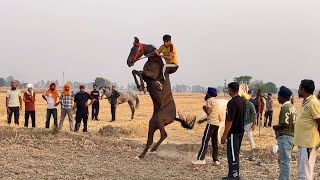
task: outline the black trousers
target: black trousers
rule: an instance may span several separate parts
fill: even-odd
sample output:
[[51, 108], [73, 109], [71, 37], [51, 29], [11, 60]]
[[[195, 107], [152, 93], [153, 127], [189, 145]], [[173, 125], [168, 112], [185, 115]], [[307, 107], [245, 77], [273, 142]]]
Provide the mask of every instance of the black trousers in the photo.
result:
[[45, 128], [49, 128], [50, 127], [50, 123], [51, 115], [53, 116], [54, 120], [54, 127], [58, 127], [57, 116], [57, 109], [55, 108], [53, 109], [47, 109], [47, 113], [46, 118]]
[[14, 123], [18, 125], [19, 125], [19, 124], [20, 108], [18, 107], [9, 107], [10, 113], [9, 112], [7, 119], [8, 117], [7, 122], [9, 124], [11, 124], [12, 115], [14, 114]]
[[[266, 111], [265, 113], [265, 117], [264, 126], [266, 126], [268, 122], [268, 127], [269, 125], [271, 128], [273, 117], [273, 110], [269, 111]], [[269, 123], [268, 121], [269, 118]]]
[[229, 170], [228, 176], [231, 177], [238, 177], [239, 175], [239, 154], [242, 141], [244, 133], [239, 133], [241, 134], [229, 134], [227, 140], [227, 155]]
[[31, 115], [32, 126], [34, 129], [36, 125], [35, 120], [36, 122], [35, 115], [35, 111], [26, 111], [25, 114], [25, 122], [24, 126], [27, 127], [28, 127], [29, 122], [29, 118]]
[[112, 121], [115, 121], [116, 119], [116, 106], [118, 105], [114, 104], [111, 104], [111, 109]]
[[91, 118], [92, 116], [92, 120], [97, 120], [98, 118], [99, 112], [99, 108], [100, 104], [99, 106], [99, 101], [95, 101], [92, 105], [92, 114]]
[[75, 120], [76, 118], [75, 130], [76, 132], [79, 131], [82, 119], [83, 121], [83, 132], [88, 132], [88, 111], [86, 110], [78, 110], [76, 111], [76, 115]]
[[206, 153], [208, 146], [210, 138], [211, 139], [213, 151], [212, 149], [212, 155], [213, 161], [218, 161], [218, 134], [219, 126], [216, 126], [211, 124], [207, 124], [206, 129], [205, 127], [204, 135], [202, 141], [202, 145], [199, 152], [197, 159], [200, 160], [204, 160], [205, 158]]

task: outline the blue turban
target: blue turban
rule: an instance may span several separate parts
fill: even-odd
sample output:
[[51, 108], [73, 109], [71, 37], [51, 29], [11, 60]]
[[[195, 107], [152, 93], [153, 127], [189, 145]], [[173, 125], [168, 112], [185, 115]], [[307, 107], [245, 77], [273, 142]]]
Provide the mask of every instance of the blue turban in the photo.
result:
[[281, 86], [279, 91], [278, 94], [280, 96], [285, 99], [290, 99], [290, 97], [291, 97], [293, 93], [292, 94], [291, 90], [284, 86]]
[[212, 97], [216, 97], [217, 95], [217, 90], [216, 89], [212, 87], [208, 87], [208, 89], [207, 94]]

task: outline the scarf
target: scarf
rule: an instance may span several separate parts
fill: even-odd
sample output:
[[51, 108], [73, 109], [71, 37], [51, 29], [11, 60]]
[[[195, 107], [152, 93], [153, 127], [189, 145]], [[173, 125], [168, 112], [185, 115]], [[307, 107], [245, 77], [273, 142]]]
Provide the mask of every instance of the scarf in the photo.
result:
[[[64, 87], [63, 95], [65, 96], [69, 95], [69, 94], [71, 91], [70, 84], [65, 84]], [[65, 87], [69, 87], [69, 90], [67, 91], [66, 92]]]
[[31, 94], [28, 90], [30, 88], [34, 89], [33, 88], [33, 85], [29, 83], [29, 84], [26, 85], [27, 91], [27, 94], [33, 96], [34, 92], [33, 94], [33, 90], [32, 89]]
[[[58, 90], [54, 89], [52, 92], [50, 88], [45, 92], [46, 97], [47, 95], [48, 97], [51, 92], [52, 94], [52, 96], [55, 102], [58, 102], [58, 98], [59, 94]], [[51, 83], [50, 86], [51, 87], [53, 85], [55, 85], [55, 83]]]

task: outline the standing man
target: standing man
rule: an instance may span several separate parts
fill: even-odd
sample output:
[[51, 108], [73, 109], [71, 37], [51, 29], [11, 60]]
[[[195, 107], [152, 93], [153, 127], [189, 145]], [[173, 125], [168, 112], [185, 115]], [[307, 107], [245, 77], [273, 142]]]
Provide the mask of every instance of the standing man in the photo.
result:
[[[76, 111], [76, 117], [75, 132], [78, 132], [80, 128], [81, 122], [83, 120], [84, 127], [83, 129], [83, 133], [87, 133], [88, 131], [87, 123], [88, 121], [88, 115], [89, 111], [88, 110], [88, 106], [92, 105], [95, 100], [86, 92], [85, 91], [85, 86], [81, 85], [80, 88], [80, 92], [75, 95], [74, 101], [74, 105], [73, 109], [75, 113]], [[88, 101], [90, 99], [91, 101], [88, 105]]]
[[64, 118], [65, 120], [66, 115], [68, 115], [69, 123], [69, 125], [70, 131], [74, 131], [73, 113], [73, 108], [72, 110], [73, 104], [73, 103], [75, 95], [71, 90], [70, 84], [65, 84], [64, 86], [64, 90], [62, 95], [60, 95], [61, 111], [61, 117], [59, 125], [59, 129], [62, 130], [63, 126]]
[[35, 101], [36, 101], [35, 97], [36, 95], [33, 90], [33, 85], [31, 84], [27, 84], [26, 89], [27, 87], [27, 92], [25, 92], [23, 96], [23, 100], [25, 103], [25, 122], [24, 127], [28, 127], [29, 122], [29, 118], [31, 115], [32, 124], [32, 128], [35, 128], [36, 126], [35, 108]]
[[212, 145], [212, 151], [213, 165], [217, 166], [221, 165], [218, 159], [218, 135], [219, 125], [221, 121], [221, 118], [219, 114], [219, 105], [216, 99], [215, 98], [217, 95], [217, 91], [215, 88], [209, 87], [205, 97], [206, 103], [205, 107], [203, 105], [203, 110], [206, 114], [207, 115], [206, 119], [198, 121], [199, 124], [204, 122], [207, 121], [207, 125], [205, 129], [201, 147], [199, 151], [198, 156], [196, 161], [192, 162], [195, 165], [201, 165], [206, 164], [205, 157], [210, 139], [211, 139]]
[[[266, 99], [266, 107], [265, 116], [264, 127], [271, 127], [272, 123], [273, 115], [273, 107], [272, 94], [270, 93], [268, 93], [268, 95]], [[269, 118], [269, 123], [268, 121]]]
[[[252, 151], [255, 147], [255, 145], [252, 133], [255, 129], [256, 125], [255, 123], [257, 122], [255, 120], [256, 116], [256, 112], [254, 104], [249, 101], [250, 97], [250, 95], [245, 93], [241, 96], [245, 99], [246, 103], [246, 112], [244, 120], [244, 129], [248, 138], [248, 139], [250, 146], [250, 150]], [[250, 158], [252, 158], [251, 156]]]
[[116, 112], [117, 100], [120, 95], [118, 91], [117, 91], [115, 86], [113, 84], [112, 88], [112, 92], [110, 97], [108, 97], [110, 100], [111, 107], [112, 121], [110, 122], [114, 122], [116, 119]]
[[297, 117], [295, 125], [294, 138], [294, 145], [298, 146], [298, 179], [309, 180], [314, 180], [314, 168], [316, 160], [317, 155], [317, 151], [320, 145], [320, 103], [318, 99], [313, 94], [315, 89], [314, 80], [305, 80], [301, 81], [299, 88], [299, 97], [303, 99], [301, 110]]
[[280, 173], [279, 180], [289, 180], [290, 178], [290, 167], [291, 155], [293, 147], [294, 125], [296, 118], [296, 110], [292, 103], [290, 101], [290, 97], [292, 96], [292, 92], [287, 87], [283, 86], [281, 86], [279, 91], [278, 94], [278, 101], [281, 105], [282, 104], [279, 116], [279, 121], [278, 125], [272, 127], [275, 131], [277, 138], [279, 150], [279, 161]]
[[7, 115], [7, 122], [9, 125], [11, 124], [12, 114], [14, 114], [14, 121], [16, 125], [19, 125], [19, 118], [20, 112], [22, 109], [22, 103], [21, 92], [18, 88], [17, 90], [17, 83], [16, 81], [12, 81], [11, 84], [11, 89], [7, 91], [6, 97], [6, 101]]
[[317, 96], [318, 100], [320, 100], [320, 89]]
[[92, 120], [94, 120], [98, 121], [99, 109], [99, 99], [100, 95], [96, 85], [94, 85], [93, 88], [94, 89], [91, 93], [92, 98], [95, 100], [93, 104], [92, 105]]
[[50, 126], [50, 121], [51, 115], [53, 116], [54, 120], [54, 127], [57, 128], [58, 128], [57, 115], [57, 107], [59, 103], [59, 98], [60, 94], [56, 88], [56, 84], [55, 83], [51, 83], [50, 86], [51, 87], [47, 90], [45, 92], [42, 96], [43, 98], [47, 103], [47, 111], [45, 127], [46, 128], [48, 129]]
[[244, 133], [244, 119], [246, 112], [246, 101], [238, 95], [239, 91], [239, 85], [237, 82], [233, 82], [228, 85], [228, 90], [229, 94], [232, 98], [227, 105], [227, 114], [225, 128], [223, 135], [221, 139], [221, 143], [224, 144], [227, 142], [227, 155], [229, 170], [228, 176], [221, 178], [227, 180], [236, 180], [240, 179], [239, 166], [239, 154], [242, 141]]

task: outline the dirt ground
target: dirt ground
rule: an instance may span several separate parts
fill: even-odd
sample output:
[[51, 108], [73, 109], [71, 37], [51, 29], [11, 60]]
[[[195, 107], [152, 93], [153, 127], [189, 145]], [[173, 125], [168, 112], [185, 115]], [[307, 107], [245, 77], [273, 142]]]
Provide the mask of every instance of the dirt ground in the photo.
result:
[[[127, 104], [119, 105], [117, 111], [117, 119], [115, 123], [110, 122], [110, 107], [106, 100], [102, 100], [99, 121], [89, 121], [89, 134], [68, 132], [68, 119], [64, 123], [64, 129], [60, 132], [44, 129], [46, 110], [46, 104], [37, 93], [36, 112], [37, 129], [23, 128], [24, 116], [24, 109], [21, 114], [19, 127], [6, 125], [5, 94], [1, 92], [0, 97], [0, 122], [0, 179], [179, 179], [183, 180], [190, 179], [219, 179], [227, 174], [227, 168], [226, 149], [225, 145], [219, 145], [219, 158], [222, 166], [212, 166], [210, 147], [207, 156], [207, 165], [199, 166], [194, 166], [190, 163], [195, 159], [199, 149], [205, 124], [198, 125], [192, 130], [185, 130], [176, 122], [166, 127], [169, 136], [162, 144], [156, 154], [149, 154], [142, 160], [134, 158], [141, 153], [145, 144], [149, 118], [153, 109], [149, 95], [140, 95], [141, 102], [140, 107], [137, 111], [135, 120], [130, 121], [130, 110]], [[249, 153], [249, 145], [245, 136], [243, 143], [240, 162], [242, 179], [277, 179], [279, 173], [277, 159], [277, 155], [271, 152], [271, 147], [277, 143], [272, 128], [261, 128], [260, 135], [258, 128], [254, 133], [257, 148], [254, 153], [256, 161], [245, 160]], [[196, 95], [178, 94], [174, 96], [178, 111], [192, 115], [199, 113], [203, 104], [203, 95]], [[293, 154], [292, 167], [292, 179], [297, 179], [297, 155], [295, 147]], [[277, 124], [280, 105], [274, 100], [275, 107], [274, 118], [274, 124]], [[316, 178], [320, 180], [320, 156], [318, 156], [315, 171]], [[300, 101], [296, 99], [296, 105], [299, 110]], [[158, 132], [154, 140], [159, 138]]]

